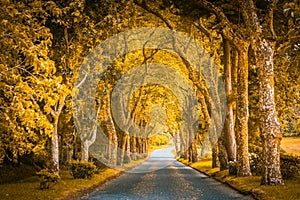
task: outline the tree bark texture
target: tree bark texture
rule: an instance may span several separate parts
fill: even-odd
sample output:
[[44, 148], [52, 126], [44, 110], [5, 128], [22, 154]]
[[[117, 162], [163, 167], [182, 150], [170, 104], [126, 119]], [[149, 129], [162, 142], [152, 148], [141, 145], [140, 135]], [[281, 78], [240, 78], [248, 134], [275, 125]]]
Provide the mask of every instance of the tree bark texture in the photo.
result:
[[273, 58], [273, 49], [271, 44], [266, 41], [262, 41], [261, 47], [256, 52], [257, 58], [261, 58], [257, 62], [259, 80], [260, 80], [259, 102], [260, 106], [260, 128], [263, 147], [263, 159], [264, 163], [262, 179], [262, 184], [274, 185], [283, 184], [283, 181], [280, 166], [280, 144], [282, 136], [281, 126], [278, 119], [276, 110], [275, 106], [274, 83]]
[[54, 126], [53, 135], [51, 143], [52, 143], [52, 156], [53, 166], [56, 174], [57, 173], [58, 175], [59, 171], [59, 149], [58, 132], [58, 116], [54, 116], [54, 124], [53, 124]]
[[86, 141], [82, 141], [82, 145], [81, 156], [82, 154], [81, 159], [81, 161], [86, 162], [88, 162], [89, 156], [89, 146], [91, 145], [87, 144], [90, 142]]
[[219, 152], [218, 143], [215, 143], [214, 147], [212, 149], [212, 168], [216, 168], [221, 166], [220, 165], [218, 157]]
[[225, 140], [224, 130], [223, 130], [220, 137], [219, 136], [218, 143], [219, 148], [218, 157], [220, 165], [220, 171], [225, 170], [228, 168], [228, 158], [226, 149]]
[[[251, 0], [248, 1], [239, 1], [242, 10], [243, 18], [246, 23], [247, 28], [250, 33], [251, 44], [254, 51], [260, 86], [259, 95], [260, 119], [260, 129], [263, 147], [263, 160], [264, 162], [262, 179], [261, 184], [273, 185], [284, 184], [280, 168], [280, 144], [282, 136], [282, 130], [277, 115], [275, 104], [274, 75], [274, 60], [273, 56], [274, 54], [275, 42], [266, 38], [272, 37], [274, 41], [276, 37], [273, 27], [273, 12], [276, 7], [277, 0], [271, 2], [267, 11], [266, 20], [269, 20], [268, 27], [262, 30], [256, 11], [255, 3]], [[271, 33], [271, 36], [267, 35]]]
[[108, 157], [110, 161], [112, 166], [116, 166], [117, 162], [117, 157], [118, 141], [117, 134], [114, 123], [112, 117], [111, 112], [111, 108], [110, 99], [109, 97], [106, 103], [106, 113], [107, 117], [106, 122], [106, 127], [108, 134], [109, 142], [108, 147], [109, 145], [108, 152]]
[[239, 53], [239, 60], [237, 90], [237, 97], [236, 120], [236, 131], [237, 141], [236, 139], [237, 145], [237, 176], [247, 176], [251, 175], [251, 171], [250, 166], [248, 152], [248, 120], [249, 116], [248, 107], [248, 50], [249, 44], [246, 48], [238, 51]]
[[124, 158], [126, 153], [126, 149], [128, 140], [127, 138], [129, 138], [129, 134], [128, 133], [124, 133], [122, 140], [121, 153], [120, 161], [120, 165], [123, 165], [124, 163]]
[[227, 98], [226, 110], [226, 114], [224, 130], [224, 139], [225, 145], [227, 152], [228, 157], [228, 161], [235, 161], [236, 159], [236, 142], [234, 128], [233, 108], [232, 89], [231, 73], [230, 46], [229, 41], [225, 39], [223, 43], [224, 47], [223, 46], [224, 52], [224, 66], [225, 86], [225, 90]]

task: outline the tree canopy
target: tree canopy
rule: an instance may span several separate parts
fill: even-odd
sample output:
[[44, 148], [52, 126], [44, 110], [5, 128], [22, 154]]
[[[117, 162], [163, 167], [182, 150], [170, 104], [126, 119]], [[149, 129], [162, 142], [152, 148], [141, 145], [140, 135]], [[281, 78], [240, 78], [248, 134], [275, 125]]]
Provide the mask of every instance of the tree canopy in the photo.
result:
[[[300, 126], [299, 114], [300, 42], [299, 38], [300, 16], [300, 6], [297, 0], [230, 1], [220, 0], [159, 0], [151, 1], [143, 0], [115, 1], [73, 0], [63, 1], [23, 0], [19, 1], [3, 0], [0, 4], [0, 114], [0, 164], [21, 164], [26, 156], [43, 167], [53, 167], [59, 172], [59, 163], [65, 164], [80, 157], [85, 161], [96, 151], [100, 158], [108, 160], [111, 166], [119, 165], [148, 151], [149, 136], [159, 133], [168, 133], [173, 139], [178, 154], [187, 158], [191, 161], [196, 161], [208, 148], [213, 156], [213, 166], [220, 164], [227, 169], [229, 160], [236, 163], [238, 177], [251, 175], [249, 152], [260, 149], [263, 165], [262, 183], [272, 185], [283, 184], [280, 169], [280, 140], [284, 134], [299, 134]], [[144, 47], [127, 53], [127, 47], [140, 39], [121, 33], [146, 27], [155, 27], [174, 31], [174, 35], [157, 36], [158, 45], [154, 48], [149, 47], [155, 32], [149, 34], [149, 41], [136, 45]], [[118, 38], [108, 52], [101, 47], [109, 38], [127, 36], [129, 38]], [[91, 95], [88, 90], [82, 90], [83, 86], [93, 80], [98, 80], [94, 89], [96, 93]], [[101, 58], [110, 62], [108, 66], [92, 66], [102, 62]], [[107, 142], [97, 140], [100, 129]], [[104, 142], [101, 149], [95, 150], [95, 144]], [[181, 35], [191, 40], [183, 42], [177, 36]], [[106, 70], [100, 73], [90, 71], [101, 68]], [[89, 100], [77, 103], [82, 97]], [[111, 48], [116, 51], [122, 48], [122, 52], [112, 52]], [[197, 67], [190, 60], [197, 60]], [[193, 46], [195, 40], [199, 46]], [[190, 59], [187, 55], [195, 56]]]

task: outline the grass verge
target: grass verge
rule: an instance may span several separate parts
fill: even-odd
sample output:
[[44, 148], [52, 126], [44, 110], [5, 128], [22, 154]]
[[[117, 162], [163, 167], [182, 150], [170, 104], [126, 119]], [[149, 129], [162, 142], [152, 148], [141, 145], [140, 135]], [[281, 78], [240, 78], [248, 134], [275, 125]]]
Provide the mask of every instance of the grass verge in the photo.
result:
[[[71, 176], [70, 171], [66, 170], [61, 170], [61, 180], [54, 186], [47, 190], [39, 190], [39, 184], [40, 182], [38, 177], [34, 176], [12, 183], [0, 184], [0, 199], [7, 200], [43, 200], [64, 199], [68, 200], [73, 199], [77, 199], [82, 196], [94, 190], [98, 187], [105, 182], [114, 178], [122, 174], [122, 171], [108, 168], [106, 168], [99, 172], [99, 174], [95, 174], [91, 179], [75, 179]], [[129, 169], [134, 167], [144, 162], [147, 158], [136, 161], [133, 161], [125, 165], [125, 169]]]
[[199, 171], [204, 173], [209, 176], [214, 178], [219, 181], [228, 185], [244, 194], [251, 194], [255, 199], [274, 200], [291, 200], [300, 199], [300, 177], [292, 178], [294, 179], [285, 180], [285, 185], [281, 186], [261, 186], [260, 184], [261, 180], [261, 176], [239, 177], [229, 175], [228, 170], [220, 171], [219, 168], [212, 168], [211, 165], [212, 162], [210, 158], [202, 158], [199, 162], [193, 163], [188, 163], [188, 161], [181, 158], [177, 160]]
[[294, 154], [295, 155], [300, 156], [300, 137], [283, 137], [281, 143], [281, 148], [284, 149], [285, 152], [290, 154]]

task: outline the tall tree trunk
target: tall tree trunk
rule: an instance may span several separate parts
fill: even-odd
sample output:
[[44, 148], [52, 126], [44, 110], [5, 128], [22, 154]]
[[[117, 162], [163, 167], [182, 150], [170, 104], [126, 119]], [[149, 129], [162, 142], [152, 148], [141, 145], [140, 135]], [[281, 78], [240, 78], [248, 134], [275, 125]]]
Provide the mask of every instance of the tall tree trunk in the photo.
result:
[[109, 142], [108, 146], [109, 148], [108, 153], [108, 157], [112, 166], [116, 166], [117, 164], [117, 157], [118, 141], [117, 134], [114, 123], [112, 118], [111, 111], [111, 107], [110, 98], [108, 98], [106, 102], [106, 113], [107, 117], [106, 122], [106, 126], [108, 134]]
[[219, 150], [218, 157], [220, 165], [220, 169], [221, 171], [227, 169], [228, 167], [228, 158], [226, 149], [225, 140], [225, 138], [224, 131], [225, 127], [222, 132], [220, 137], [218, 138], [218, 142]]
[[178, 138], [179, 134], [175, 133], [173, 135], [173, 140], [175, 148], [176, 155], [178, 155], [179, 150], [180, 152], [180, 147], [178, 146], [179, 144]]
[[54, 167], [55, 173], [59, 174], [59, 149], [58, 132], [58, 116], [54, 116], [54, 124], [53, 122], [54, 127], [52, 141], [51, 140], [52, 144], [52, 159]]
[[221, 166], [220, 165], [218, 157], [219, 152], [218, 143], [215, 143], [214, 147], [212, 149], [212, 168], [216, 168]]
[[145, 140], [147, 139], [142, 138], [141, 141], [141, 153], [144, 154], [145, 152]]
[[192, 158], [191, 159], [192, 162], [197, 162], [198, 160], [198, 154], [196, 145], [196, 141], [194, 140], [191, 144], [191, 152], [192, 150], [191, 154]]
[[201, 157], [203, 157], [207, 155], [207, 154], [211, 154], [211, 150], [212, 146], [211, 148], [209, 138], [210, 137], [206, 136], [203, 141], [201, 147]]
[[215, 118], [211, 118], [211, 125], [209, 126], [212, 126], [208, 132], [207, 134], [208, 134], [209, 139], [212, 150], [212, 168], [214, 168], [219, 167], [218, 152], [218, 141], [217, 132], [217, 128], [215, 124]]
[[66, 164], [69, 165], [71, 163], [73, 155], [73, 151], [74, 153], [72, 142], [70, 145], [68, 142], [67, 147], [67, 151]]
[[233, 102], [232, 93], [231, 73], [230, 46], [229, 41], [225, 39], [223, 43], [224, 47], [223, 46], [224, 52], [224, 60], [225, 58], [224, 64], [225, 84], [225, 90], [227, 98], [226, 110], [226, 114], [224, 130], [224, 142], [227, 151], [228, 161], [235, 161], [236, 159], [236, 145], [234, 128], [233, 109], [233, 105], [232, 100]]
[[198, 160], [198, 154], [196, 146], [196, 141], [197, 139], [194, 133], [194, 131], [192, 125], [190, 124], [188, 128], [189, 132], [189, 140], [190, 148], [189, 146], [190, 151], [189, 160], [192, 162], [197, 162]]
[[128, 139], [126, 139], [130, 136], [129, 135], [127, 132], [123, 134], [123, 136], [121, 150], [120, 165], [123, 165], [124, 163], [124, 159], [126, 151], [127, 143]]
[[142, 148], [142, 141], [141, 137], [139, 137], [137, 138], [138, 146], [138, 153], [141, 154], [143, 153]]
[[246, 26], [249, 32], [250, 32], [251, 44], [254, 51], [260, 86], [259, 96], [260, 116], [260, 129], [263, 147], [263, 160], [264, 162], [262, 179], [261, 183], [264, 184], [273, 185], [284, 184], [280, 168], [280, 145], [282, 134], [281, 126], [278, 119], [275, 105], [274, 74], [274, 57], [273, 59], [275, 42], [267, 40], [267, 37], [276, 40], [276, 34], [273, 25], [273, 13], [276, 8], [277, 0], [271, 2], [268, 8], [266, 18], [266, 25], [263, 30], [258, 17], [255, 5], [253, 0], [247, 1], [239, 1]]
[[129, 134], [128, 133], [126, 144], [126, 155], [128, 160], [126, 161], [129, 162], [130, 162], [131, 154], [131, 142], [130, 138], [131, 138]]
[[136, 157], [137, 151], [137, 145], [136, 138], [137, 137], [133, 136], [131, 138], [131, 148], [132, 152], [131, 157], [132, 160], [137, 160], [137, 155]]
[[78, 159], [79, 146], [78, 143], [78, 135], [77, 132], [74, 136], [73, 147], [73, 159], [76, 160]]
[[143, 138], [142, 141], [142, 148], [143, 154], [147, 154], [148, 152], [148, 139], [147, 138]]
[[[231, 79], [232, 83], [232, 92], [234, 97], [238, 96], [237, 95], [237, 82], [238, 66], [238, 61], [239, 63], [238, 55], [238, 51], [235, 49], [234, 48], [232, 55], [232, 61], [233, 59], [232, 66], [231, 75], [232, 75]], [[233, 110], [233, 121], [235, 124], [236, 118], [236, 97], [233, 102], [232, 100]], [[236, 128], [234, 126], [234, 132], [236, 132]], [[235, 134], [236, 136], [236, 133]]]
[[88, 162], [89, 156], [89, 146], [91, 145], [87, 144], [90, 142], [86, 141], [82, 141], [81, 150], [81, 161], [84, 162]]
[[187, 159], [186, 150], [187, 152], [187, 144], [183, 135], [183, 129], [181, 126], [181, 129], [179, 133], [180, 139], [180, 152], [181, 156], [185, 157], [183, 158], [186, 159]]
[[236, 117], [237, 145], [237, 176], [250, 176], [251, 172], [248, 153], [248, 119], [249, 115], [248, 110], [248, 51], [249, 45], [245, 45], [245, 49], [239, 49], [238, 54], [239, 52], [239, 62], [238, 75], [238, 79], [237, 92], [238, 90], [237, 99]]
[[[94, 143], [96, 139], [97, 129], [97, 124], [95, 124], [89, 134], [91, 136], [88, 138], [84, 138], [86, 139], [82, 140], [82, 148], [81, 161], [86, 162], [88, 162], [89, 156], [89, 147]], [[97, 116], [96, 119], [94, 120], [97, 120]], [[96, 121], [95, 123], [97, 123]], [[98, 117], [98, 114], [97, 115]]]
[[256, 52], [256, 57], [260, 58], [257, 62], [259, 80], [260, 80], [259, 102], [260, 106], [260, 128], [263, 147], [263, 160], [264, 162], [262, 180], [262, 184], [274, 185], [283, 184], [280, 166], [280, 144], [282, 137], [281, 127], [278, 119], [277, 114], [275, 107], [274, 86], [273, 58], [273, 53], [271, 44], [266, 42], [261, 46], [261, 51]]

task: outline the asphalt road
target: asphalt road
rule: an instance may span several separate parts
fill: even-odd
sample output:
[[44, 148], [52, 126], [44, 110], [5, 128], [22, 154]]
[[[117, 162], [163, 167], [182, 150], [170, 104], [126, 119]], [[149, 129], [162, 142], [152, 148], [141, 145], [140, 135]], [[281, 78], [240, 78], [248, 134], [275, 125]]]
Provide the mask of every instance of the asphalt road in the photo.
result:
[[125, 174], [121, 175], [120, 177], [105, 184], [99, 188], [93, 193], [88, 196], [82, 197], [82, 199], [126, 200], [140, 200], [144, 199], [155, 200], [174, 200], [178, 199], [182, 200], [185, 199], [189, 200], [196, 199], [219, 200], [232, 199], [247, 200], [252, 198], [248, 196], [245, 196], [226, 186], [189, 167], [184, 165], [176, 160], [171, 152], [172, 148], [167, 148], [165, 149], [157, 150], [152, 153], [149, 160]]

